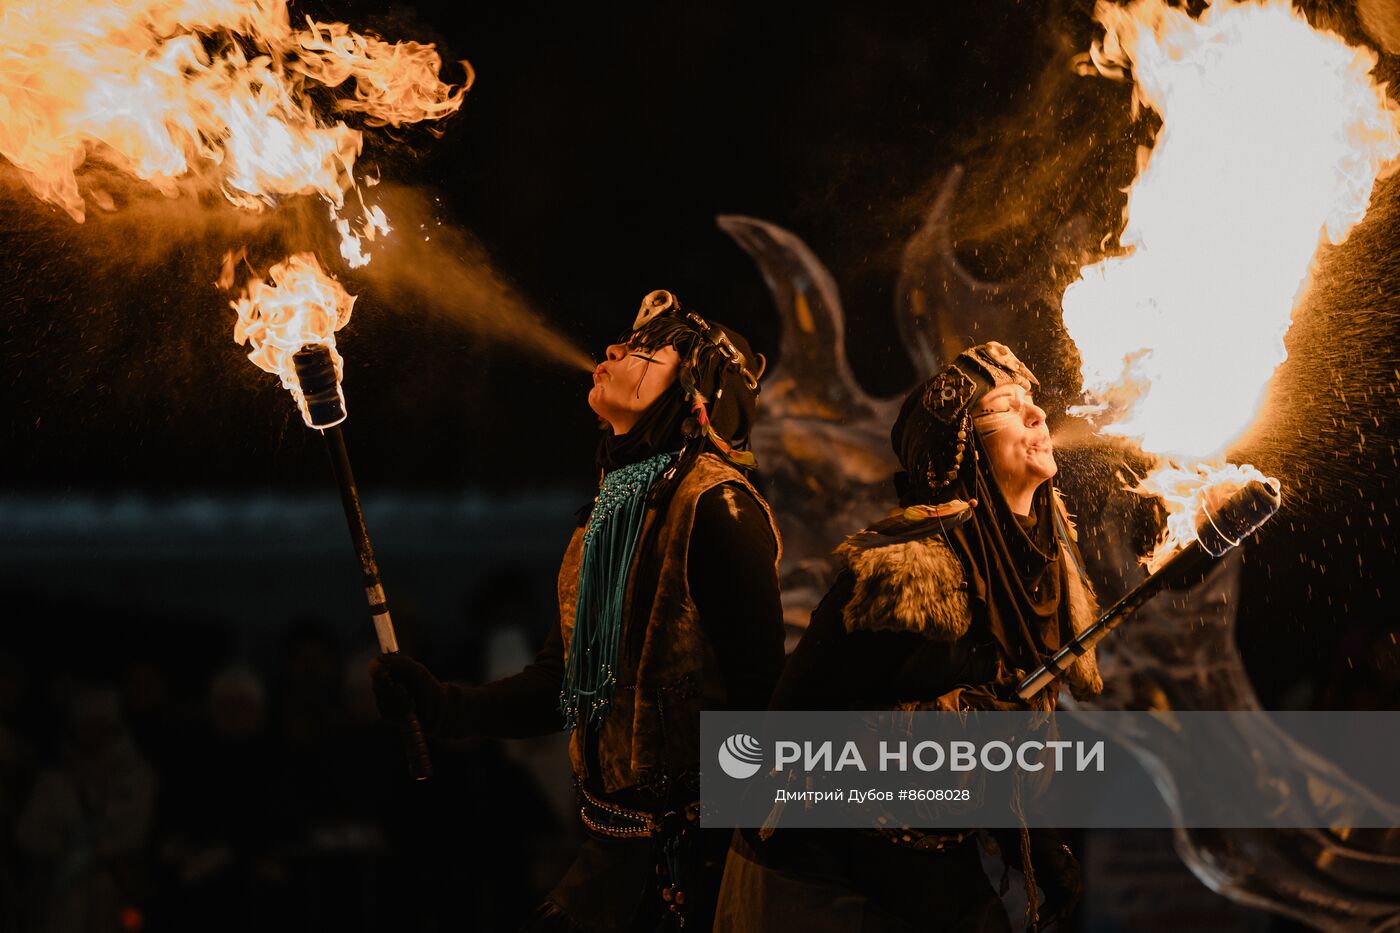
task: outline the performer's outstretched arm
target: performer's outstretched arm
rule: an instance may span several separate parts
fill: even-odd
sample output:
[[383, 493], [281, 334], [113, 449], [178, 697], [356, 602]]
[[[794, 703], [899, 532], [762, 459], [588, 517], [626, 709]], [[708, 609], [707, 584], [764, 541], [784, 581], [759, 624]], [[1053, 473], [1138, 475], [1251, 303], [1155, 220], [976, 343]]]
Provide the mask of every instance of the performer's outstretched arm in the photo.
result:
[[559, 706], [559, 692], [563, 677], [564, 654], [559, 627], [555, 624], [532, 663], [516, 674], [480, 686], [439, 682], [425, 666], [403, 654], [378, 656], [370, 665], [380, 712], [390, 720], [414, 708], [425, 730], [433, 735], [446, 738], [488, 737], [493, 738], [525, 738], [556, 732], [564, 728]]
[[[729, 708], [765, 708], [783, 662], [780, 594], [774, 562], [777, 545], [765, 512], [747, 491], [727, 485], [710, 490], [699, 500], [687, 561], [688, 578], [705, 633], [713, 645], [723, 675]], [[564, 651], [561, 633], [556, 623], [533, 662], [518, 673], [481, 686], [439, 682], [424, 665], [405, 655], [384, 655], [370, 662], [378, 703], [386, 718], [401, 716], [414, 707], [426, 731], [440, 737], [526, 738], [558, 731], [565, 725], [558, 701], [564, 674]]]

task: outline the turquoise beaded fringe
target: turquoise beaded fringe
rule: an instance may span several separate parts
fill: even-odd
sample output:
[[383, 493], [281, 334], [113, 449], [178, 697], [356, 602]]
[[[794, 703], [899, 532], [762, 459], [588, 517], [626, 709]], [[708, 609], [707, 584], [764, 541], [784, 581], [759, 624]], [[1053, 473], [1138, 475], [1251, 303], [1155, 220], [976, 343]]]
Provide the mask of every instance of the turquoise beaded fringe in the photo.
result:
[[615, 685], [627, 579], [646, 510], [647, 492], [676, 459], [676, 453], [664, 453], [640, 462], [619, 467], [605, 474], [584, 533], [577, 602], [560, 701], [566, 727], [603, 720], [610, 706]]

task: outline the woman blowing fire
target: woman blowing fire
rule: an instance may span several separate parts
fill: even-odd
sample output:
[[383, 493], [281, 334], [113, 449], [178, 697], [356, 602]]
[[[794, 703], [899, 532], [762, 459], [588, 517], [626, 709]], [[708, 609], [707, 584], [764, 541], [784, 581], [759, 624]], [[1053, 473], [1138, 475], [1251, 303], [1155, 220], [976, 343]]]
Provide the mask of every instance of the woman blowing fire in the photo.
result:
[[[1035, 377], [1007, 347], [993, 341], [969, 349], [907, 397], [890, 435], [903, 470], [894, 477], [902, 508], [836, 549], [844, 569], [816, 611], [773, 696], [774, 709], [1025, 709], [1016, 696], [1017, 682], [1093, 621], [1093, 598], [1081, 571], [1075, 536], [1051, 481], [1057, 469], [1043, 411], [1034, 403]], [[736, 933], [785, 929], [821, 931], [1010, 930], [1006, 913], [982, 870], [974, 831], [778, 829], [771, 835], [745, 831], [737, 837], [724, 879], [715, 929]], [[1065, 918], [1077, 899], [1078, 863], [1051, 833], [994, 832], [1013, 864], [1032, 864], [1027, 891], [1034, 906], [1037, 884], [1047, 897], [1038, 919], [1032, 905], [1028, 927]], [[1078, 659], [1064, 677], [1075, 695], [1096, 694], [1103, 688], [1092, 651]], [[1032, 706], [1051, 709], [1054, 697], [1043, 691]]]
[[516, 675], [481, 686], [440, 683], [423, 665], [402, 655], [385, 655], [371, 663], [379, 707], [387, 718], [401, 718], [414, 709], [428, 733], [446, 737], [528, 737], [571, 728], [570, 757], [578, 782], [586, 842], [571, 868], [536, 912], [528, 930], [651, 931], [672, 926], [708, 931], [729, 833], [698, 829], [699, 717], [701, 709], [764, 709], [783, 665], [783, 632], [777, 570], [781, 542], [769, 507], [739, 471], [754, 464], [745, 448], [756, 410], [763, 362], [737, 333], [681, 309], [671, 292], [648, 294], [632, 327], [597, 366], [588, 402], [608, 428], [596, 455], [602, 476], [598, 497], [567, 548], [558, 580], [560, 619], [532, 664]]

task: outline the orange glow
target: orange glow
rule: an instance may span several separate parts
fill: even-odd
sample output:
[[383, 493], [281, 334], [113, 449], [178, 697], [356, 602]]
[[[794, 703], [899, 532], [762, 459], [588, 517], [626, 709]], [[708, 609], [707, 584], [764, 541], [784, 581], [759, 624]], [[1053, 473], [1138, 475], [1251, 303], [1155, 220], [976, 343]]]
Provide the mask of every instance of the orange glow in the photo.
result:
[[1167, 510], [1167, 520], [1161, 543], [1146, 561], [1148, 571], [1155, 571], [1175, 552], [1197, 538], [1197, 529], [1209, 520], [1208, 513], [1213, 514], [1236, 492], [1253, 480], [1266, 482], [1269, 478], [1250, 464], [1211, 463], [1199, 462], [1183, 468], [1166, 461], [1139, 483], [1134, 491], [1159, 498]]
[[1162, 498], [1171, 513], [1167, 537], [1153, 562], [1193, 540], [1201, 503], [1215, 483], [1234, 484], [1251, 468], [1224, 464], [1224, 454], [1256, 420], [1271, 375], [1286, 357], [1284, 340], [1322, 239], [1339, 244], [1366, 214], [1375, 180], [1400, 153], [1396, 106], [1370, 75], [1378, 60], [1371, 50], [1348, 46], [1338, 35], [1312, 28], [1285, 0], [1213, 3], [1196, 19], [1160, 0], [1139, 0], [1123, 7], [1100, 2], [1095, 13], [1107, 32], [1090, 57], [1100, 72], [1117, 78], [1131, 72], [1135, 107], [1148, 107], [1163, 119], [1152, 148], [1140, 154], [1139, 174], [1130, 190], [1119, 244], [1126, 252], [1085, 268], [1063, 296], [1063, 319], [1081, 354], [1087, 404], [1079, 409], [1101, 433], [1132, 438], [1163, 464], [1138, 487]]
[[[413, 42], [391, 43], [307, 18], [305, 29], [293, 29], [284, 0], [14, 0], [0, 7], [0, 154], [16, 166], [32, 191], [82, 222], [90, 203], [111, 203], [105, 192], [84, 189], [79, 170], [87, 163], [105, 163], [144, 181], [170, 197], [187, 187], [216, 189], [240, 208], [259, 210], [291, 195], [314, 195], [325, 199], [343, 237], [342, 253], [355, 265], [366, 261], [358, 241], [389, 230], [382, 212], [365, 202], [353, 172], [363, 144], [362, 131], [319, 115], [308, 92], [317, 86], [342, 90], [337, 107], [362, 114], [369, 125], [399, 125], [444, 117], [460, 107], [467, 86], [450, 86], [437, 78], [442, 61], [433, 46]], [[344, 217], [352, 190], [357, 208]]]
[[[293, 354], [308, 344], [321, 344], [329, 347], [339, 381], [343, 361], [336, 349], [335, 333], [349, 321], [355, 300], [336, 280], [324, 272], [313, 253], [298, 253], [271, 267], [268, 274], [271, 283], [255, 277], [246, 285], [240, 298], [230, 304], [238, 317], [234, 333], [235, 342], [250, 346], [248, 358], [261, 369], [279, 376], [283, 386], [291, 392], [308, 426], [313, 426], [293, 366]], [[231, 281], [234, 255], [226, 258], [223, 283]]]

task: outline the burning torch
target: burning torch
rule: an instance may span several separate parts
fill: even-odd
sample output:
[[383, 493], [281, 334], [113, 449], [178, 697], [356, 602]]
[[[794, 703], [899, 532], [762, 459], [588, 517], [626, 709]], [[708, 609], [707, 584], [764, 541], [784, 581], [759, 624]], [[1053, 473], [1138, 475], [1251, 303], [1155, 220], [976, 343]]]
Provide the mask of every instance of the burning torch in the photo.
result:
[[[360, 561], [363, 584], [382, 653], [397, 653], [398, 646], [340, 426], [347, 416], [340, 380], [340, 357], [335, 348], [335, 332], [349, 322], [355, 300], [335, 279], [324, 272], [314, 254], [298, 253], [268, 269], [269, 282], [255, 277], [231, 306], [239, 317], [233, 334], [237, 343], [251, 345], [250, 361], [267, 372], [278, 375], [297, 402], [306, 425], [321, 432], [326, 441], [355, 551]], [[431, 766], [422, 730], [416, 716], [410, 714], [403, 724], [403, 737], [412, 776], [419, 781], [431, 776]], [[232, 286], [235, 266], [242, 253], [226, 255], [220, 287]]]
[[[397, 653], [398, 644], [363, 513], [343, 434], [339, 426], [348, 416], [331, 347], [311, 342], [293, 354], [295, 375], [304, 399], [303, 413], [308, 425], [322, 432], [336, 478], [352, 542], [360, 562], [363, 585], [381, 651], [386, 654]], [[431, 774], [431, 763], [425, 739], [416, 715], [410, 712], [401, 729], [411, 775], [416, 780], [426, 780]]]
[[1181, 582], [1221, 557], [1258, 529], [1277, 512], [1281, 501], [1278, 480], [1250, 480], [1213, 511], [1208, 505], [1203, 507], [1204, 518], [1198, 525], [1195, 540], [1189, 543], [1100, 615], [1096, 622], [1080, 633], [1052, 657], [1049, 662], [1025, 678], [1018, 687], [1018, 696], [1023, 700], [1029, 700], [1063, 674], [1071, 665], [1163, 589]]

